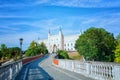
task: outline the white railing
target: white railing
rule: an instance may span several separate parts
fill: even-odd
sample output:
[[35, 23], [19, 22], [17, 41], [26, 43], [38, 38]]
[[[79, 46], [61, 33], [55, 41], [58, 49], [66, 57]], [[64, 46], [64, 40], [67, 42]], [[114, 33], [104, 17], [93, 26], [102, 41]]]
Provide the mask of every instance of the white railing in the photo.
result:
[[120, 64], [118, 63], [114, 63], [100, 62], [84, 62], [72, 60], [68, 60], [56, 59], [58, 63], [57, 66], [55, 63], [51, 63], [54, 65], [61, 68], [69, 70], [74, 72], [79, 73], [85, 76], [93, 78], [99, 80], [120, 80]]
[[15, 77], [20, 70], [21, 70], [22, 66], [22, 60], [18, 60], [20, 61], [13, 62], [9, 64], [2, 66], [0, 66], [0, 80], [14, 80]]

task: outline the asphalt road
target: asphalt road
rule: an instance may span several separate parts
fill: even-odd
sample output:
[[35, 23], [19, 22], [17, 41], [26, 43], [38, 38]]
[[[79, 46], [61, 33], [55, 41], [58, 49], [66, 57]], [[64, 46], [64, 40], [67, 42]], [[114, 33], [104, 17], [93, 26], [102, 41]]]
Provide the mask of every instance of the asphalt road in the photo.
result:
[[95, 80], [84, 76], [77, 73], [76, 73], [66, 70], [59, 68], [56, 67], [51, 64], [51, 57], [48, 55], [47, 55], [42, 58], [36, 60], [24, 66], [20, 73], [16, 78], [15, 80]]

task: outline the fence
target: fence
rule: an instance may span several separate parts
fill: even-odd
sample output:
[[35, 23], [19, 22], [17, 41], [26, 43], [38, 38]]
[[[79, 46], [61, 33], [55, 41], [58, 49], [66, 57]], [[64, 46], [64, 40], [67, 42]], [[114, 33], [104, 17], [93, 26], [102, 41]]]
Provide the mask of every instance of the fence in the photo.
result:
[[58, 67], [69, 70], [74, 72], [79, 73], [85, 76], [90, 77], [94, 79], [101, 80], [120, 80], [120, 64], [114, 63], [100, 62], [84, 62], [73, 60], [67, 60], [57, 59], [53, 59], [52, 62], [52, 64]]
[[15, 77], [22, 67], [22, 60], [18, 60], [20, 61], [13, 62], [9, 64], [2, 66], [0, 66], [0, 80], [11, 80]]
[[17, 62], [12, 62], [12, 63], [1, 66], [0, 67], [0, 80], [14, 80], [14, 79], [17, 75], [24, 65], [30, 62], [39, 58], [43, 56], [42, 54], [40, 55], [35, 56], [31, 57], [28, 57], [21, 60], [15, 61]]

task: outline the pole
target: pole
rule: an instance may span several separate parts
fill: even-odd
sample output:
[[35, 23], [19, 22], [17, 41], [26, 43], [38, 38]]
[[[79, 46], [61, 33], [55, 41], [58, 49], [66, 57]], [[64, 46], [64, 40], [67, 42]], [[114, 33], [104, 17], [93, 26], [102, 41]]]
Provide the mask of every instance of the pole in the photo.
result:
[[22, 59], [22, 46], [23, 38], [18, 39], [20, 40], [20, 48], [21, 50], [20, 53]]

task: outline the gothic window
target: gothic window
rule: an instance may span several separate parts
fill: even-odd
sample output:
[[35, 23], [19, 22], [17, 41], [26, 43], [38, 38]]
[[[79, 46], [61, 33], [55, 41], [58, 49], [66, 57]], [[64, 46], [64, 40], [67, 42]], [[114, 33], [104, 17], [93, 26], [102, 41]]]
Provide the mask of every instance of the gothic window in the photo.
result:
[[63, 45], [66, 46], [66, 44]]
[[69, 42], [68, 45], [69, 47]]
[[71, 45], [72, 46], [73, 46], [72, 42]]
[[73, 48], [70, 49], [73, 50]]

